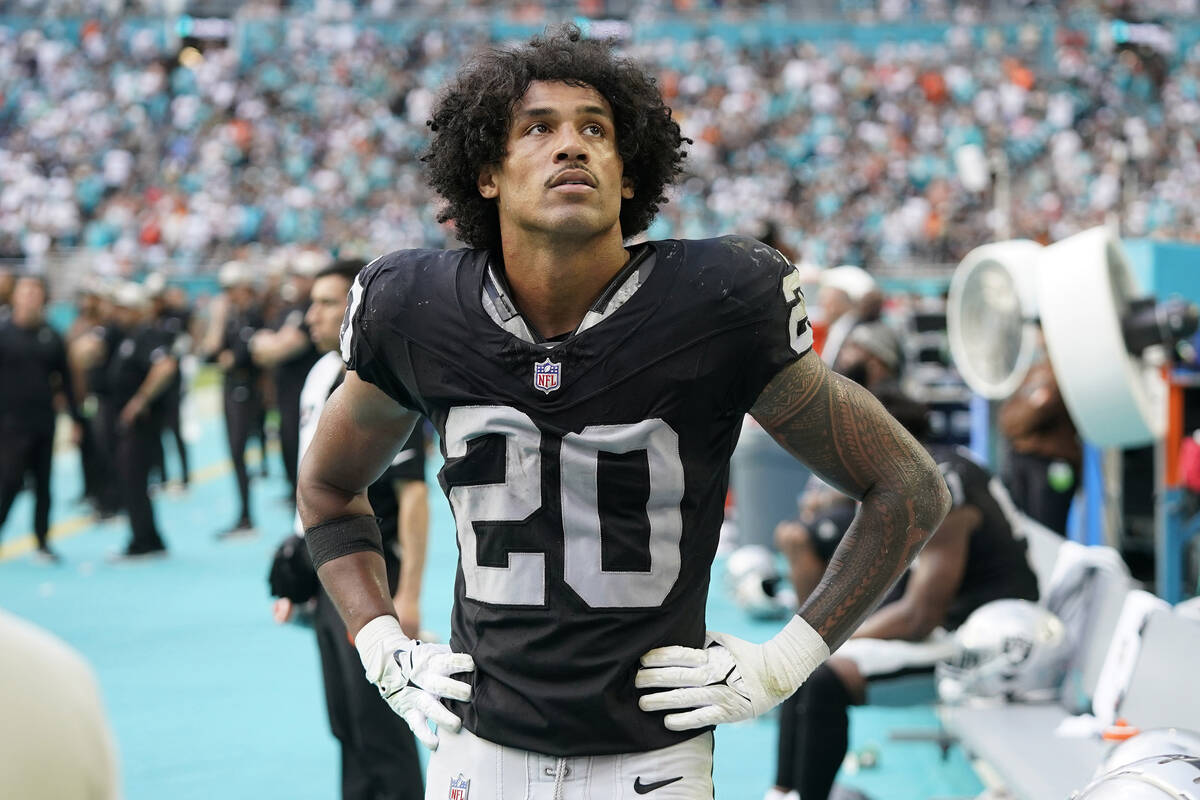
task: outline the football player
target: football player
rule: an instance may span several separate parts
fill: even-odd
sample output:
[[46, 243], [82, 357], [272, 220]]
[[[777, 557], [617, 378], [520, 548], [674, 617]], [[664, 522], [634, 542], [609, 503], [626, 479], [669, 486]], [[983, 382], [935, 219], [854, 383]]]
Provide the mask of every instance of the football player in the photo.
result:
[[[712, 725], [759, 716], [791, 694], [850, 634], [911, 561], [947, 511], [948, 492], [932, 459], [865, 390], [832, 374], [814, 353], [797, 271], [773, 249], [745, 237], [624, 244], [648, 227], [680, 165], [685, 142], [649, 74], [568, 24], [517, 48], [488, 50], [462, 69], [437, 102], [426, 162], [466, 249], [405, 251], [378, 258], [356, 280], [343, 328], [342, 352], [350, 371], [326, 407], [300, 471], [299, 507], [318, 574], [353, 635], [368, 677], [429, 747], [426, 798], [712, 798]], [[813, 471], [863, 503], [824, 581], [778, 635], [761, 645], [705, 630], [705, 604], [733, 448], [747, 411]], [[363, 490], [386, 466], [420, 412], [435, 422], [446, 460], [440, 478], [455, 515], [460, 553], [449, 646], [406, 638], [387, 594], [377, 528]]]

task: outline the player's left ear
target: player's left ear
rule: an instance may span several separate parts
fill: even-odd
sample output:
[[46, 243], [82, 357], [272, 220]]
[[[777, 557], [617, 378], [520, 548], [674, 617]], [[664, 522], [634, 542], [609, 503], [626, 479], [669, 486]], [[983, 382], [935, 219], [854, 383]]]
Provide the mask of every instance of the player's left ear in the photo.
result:
[[494, 170], [493, 166], [489, 165], [481, 168], [477, 181], [477, 188], [481, 195], [486, 199], [494, 199], [499, 195], [499, 190], [495, 180]]
[[631, 178], [627, 177], [622, 177], [621, 192], [621, 197], [626, 200], [632, 199], [634, 196], [634, 186]]

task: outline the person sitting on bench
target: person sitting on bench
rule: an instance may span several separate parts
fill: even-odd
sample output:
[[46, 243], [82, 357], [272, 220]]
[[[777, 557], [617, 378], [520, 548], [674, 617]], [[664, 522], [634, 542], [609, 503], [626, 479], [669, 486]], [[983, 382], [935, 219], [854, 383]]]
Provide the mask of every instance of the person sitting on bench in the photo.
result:
[[[781, 708], [776, 784], [767, 794], [767, 800], [791, 799], [827, 800], [848, 748], [848, 707], [882, 700], [886, 689], [900, 678], [927, 673], [932, 688], [934, 664], [953, 652], [951, 632], [981, 605], [1000, 598], [1038, 599], [1037, 582], [1027, 558], [1025, 540], [1013, 526], [1015, 514], [999, 480], [959, 448], [931, 448], [953, 497], [953, 508], [917, 559], [880, 606], [837, 653], [815, 672]], [[793, 565], [792, 575], [812, 573], [813, 564], [836, 566], [838, 545], [853, 529], [847, 527], [854, 518], [835, 505], [808, 520], [782, 524], [776, 531], [777, 543]], [[924, 407], [903, 395], [894, 385], [879, 393], [879, 399], [920, 441], [929, 434]], [[803, 600], [803, 586], [796, 586], [798, 596]]]

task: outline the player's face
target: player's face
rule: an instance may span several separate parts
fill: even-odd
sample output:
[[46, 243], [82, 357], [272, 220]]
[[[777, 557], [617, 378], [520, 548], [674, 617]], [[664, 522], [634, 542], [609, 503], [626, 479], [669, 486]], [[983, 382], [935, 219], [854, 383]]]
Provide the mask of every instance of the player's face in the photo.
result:
[[332, 351], [338, 347], [340, 327], [345, 311], [350, 284], [344, 277], [336, 275], [328, 275], [315, 280], [310, 295], [311, 303], [305, 318], [310, 330], [310, 336], [315, 346], [322, 352]]
[[593, 88], [557, 82], [534, 81], [514, 110], [503, 161], [482, 169], [478, 184], [481, 195], [497, 201], [502, 231], [523, 231], [584, 239], [600, 235], [619, 225], [620, 201], [634, 197], [632, 183], [623, 177], [623, 164], [618, 152], [612, 110], [607, 100]]

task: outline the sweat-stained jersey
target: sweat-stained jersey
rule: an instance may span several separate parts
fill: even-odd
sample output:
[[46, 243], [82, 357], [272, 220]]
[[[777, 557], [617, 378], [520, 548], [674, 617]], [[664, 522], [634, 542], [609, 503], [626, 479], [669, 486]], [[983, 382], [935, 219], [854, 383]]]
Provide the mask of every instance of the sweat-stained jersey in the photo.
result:
[[349, 368], [406, 407], [429, 416], [441, 436], [445, 465], [439, 476], [455, 515], [460, 553], [450, 646], [475, 658], [473, 700], [449, 705], [472, 733], [499, 744], [559, 756], [612, 754], [662, 748], [700, 733], [667, 731], [661, 716], [640, 711], [633, 679], [642, 653], [664, 645], [703, 646], [710, 565], [717, 545], [732, 452], [745, 414], [773, 375], [811, 349], [811, 334], [797, 272], [776, 251], [750, 238], [728, 237], [710, 240], [650, 242], [630, 248], [631, 258], [574, 332], [561, 341], [543, 341], [523, 322], [486, 250], [401, 251], [380, 258], [363, 271], [353, 287], [342, 336], [342, 354]]

